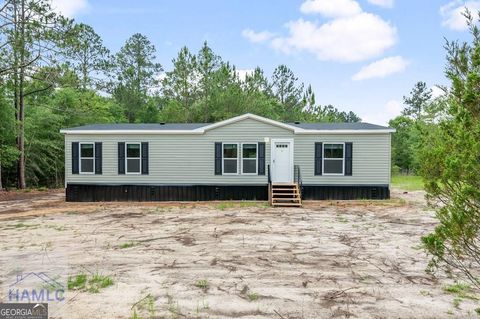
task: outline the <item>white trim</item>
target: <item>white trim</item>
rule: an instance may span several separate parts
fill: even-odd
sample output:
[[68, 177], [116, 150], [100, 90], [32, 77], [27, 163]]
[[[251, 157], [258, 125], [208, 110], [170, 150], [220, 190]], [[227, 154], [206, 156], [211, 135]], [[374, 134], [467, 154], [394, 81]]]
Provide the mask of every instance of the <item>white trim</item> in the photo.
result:
[[381, 129], [344, 130], [319, 130], [305, 129], [270, 119], [249, 113], [247, 113], [242, 115], [191, 130], [131, 130], [127, 129], [119, 130], [85, 130], [65, 129], [61, 129], [59, 133], [66, 134], [89, 135], [96, 135], [101, 134], [105, 135], [116, 134], [153, 134], [157, 135], [170, 134], [187, 134], [191, 135], [202, 134], [209, 130], [224, 126], [247, 119], [251, 119], [268, 124], [289, 130], [297, 134], [326, 134], [324, 135], [333, 134], [380, 134], [393, 133], [397, 130], [389, 128]]
[[[327, 176], [345, 176], [345, 142], [323, 142], [322, 145], [322, 175]], [[339, 159], [326, 159], [329, 160], [336, 160], [338, 161], [342, 160], [342, 173], [325, 173], [325, 160], [326, 160], [324, 151], [325, 147], [326, 144], [331, 145], [335, 145], [335, 144], [339, 145], [343, 145], [342, 153], [343, 155], [342, 159], [338, 158]]]
[[[79, 166], [79, 174], [86, 175], [94, 175], [95, 173], [95, 143], [93, 142], [79, 142]], [[81, 146], [84, 145], [92, 145], [93, 147], [93, 157], [82, 157], [81, 152]], [[91, 159], [93, 163], [92, 168], [93, 168], [92, 172], [83, 172], [82, 169], [82, 158], [85, 159]]]
[[394, 133], [397, 131], [394, 129], [377, 129], [367, 130], [364, 129], [360, 130], [309, 130], [295, 131], [295, 134], [306, 135], [323, 134], [321, 135], [343, 134], [381, 134]]
[[[125, 142], [125, 174], [128, 175], [141, 175], [142, 171], [142, 147], [141, 142]], [[127, 146], [127, 145], [131, 144], [138, 144], [139, 146], [139, 158], [138, 156], [139, 162], [139, 172], [128, 172], [128, 164], [127, 166], [128, 161], [126, 160], [131, 159], [137, 159], [137, 157], [128, 157]]]
[[[258, 142], [242, 142], [240, 147], [241, 147], [240, 165], [241, 169], [241, 175], [258, 175]], [[256, 157], [255, 159], [251, 158], [244, 158], [243, 155], [243, 145], [245, 145], [246, 144], [255, 145], [256, 147]], [[243, 170], [243, 162], [245, 159], [248, 160], [255, 160], [255, 172], [253, 173], [245, 173]]]
[[271, 160], [270, 166], [272, 169], [271, 173], [272, 175], [272, 182], [276, 182], [273, 179], [274, 172], [273, 169], [274, 165], [273, 161], [275, 160], [274, 156], [275, 152], [275, 143], [279, 142], [280, 143], [290, 143], [291, 150], [290, 151], [290, 157], [291, 167], [290, 171], [291, 177], [291, 182], [293, 182], [294, 178], [294, 171], [293, 173], [294, 167], [294, 139], [286, 138], [273, 138], [271, 139], [270, 148], [271, 148], [270, 155], [270, 162]]
[[195, 131], [202, 131], [204, 132], [216, 128], [231, 124], [240, 121], [247, 119], [252, 119], [261, 122], [280, 127], [289, 130], [296, 132], [298, 130], [303, 130], [303, 129], [287, 124], [263, 117], [251, 113], [247, 113], [242, 115], [238, 116], [222, 121], [205, 126], [194, 130]]
[[[235, 142], [222, 142], [222, 175], [240, 175], [239, 170], [239, 161], [240, 149], [239, 144], [241, 143]], [[237, 145], [237, 149], [236, 168], [236, 173], [225, 173], [224, 170], [224, 159], [225, 161], [224, 154], [224, 145], [226, 144], [232, 144]], [[225, 158], [228, 160], [234, 160], [234, 158]]]

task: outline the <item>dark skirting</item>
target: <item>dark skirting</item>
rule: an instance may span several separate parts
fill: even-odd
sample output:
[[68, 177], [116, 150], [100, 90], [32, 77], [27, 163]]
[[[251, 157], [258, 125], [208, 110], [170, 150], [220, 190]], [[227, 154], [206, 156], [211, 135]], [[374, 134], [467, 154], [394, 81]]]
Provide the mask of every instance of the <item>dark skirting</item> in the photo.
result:
[[[72, 202], [120, 201], [202, 201], [225, 200], [255, 200], [264, 201], [268, 200], [268, 189], [267, 185], [102, 185], [80, 184], [68, 184], [66, 190], [66, 200]], [[366, 186], [362, 185], [342, 186], [314, 185], [303, 185], [302, 196], [304, 200], [342, 200], [365, 199], [386, 199], [390, 198], [390, 193], [388, 185], [378, 185]]]

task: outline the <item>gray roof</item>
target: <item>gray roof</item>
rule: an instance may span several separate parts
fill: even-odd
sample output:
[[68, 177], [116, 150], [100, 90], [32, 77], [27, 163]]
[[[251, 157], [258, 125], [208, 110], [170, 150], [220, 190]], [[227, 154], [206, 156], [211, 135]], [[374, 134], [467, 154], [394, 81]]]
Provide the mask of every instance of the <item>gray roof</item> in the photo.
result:
[[[162, 124], [158, 123], [148, 124], [123, 123], [119, 124], [94, 124], [81, 126], [67, 129], [70, 131], [104, 131], [127, 130], [133, 131], [137, 130], [141, 131], [156, 130], [192, 130], [209, 125], [211, 123], [168, 123]], [[381, 130], [388, 129], [388, 127], [367, 123], [360, 122], [358, 123], [286, 123], [286, 124], [308, 130]]]
[[95, 130], [101, 131], [104, 130], [165, 130], [193, 130], [210, 124], [206, 123], [169, 123], [161, 124], [157, 123], [147, 124], [123, 123], [121, 124], [94, 124], [81, 126], [67, 129], [72, 131]]
[[387, 127], [369, 123], [359, 122], [354, 123], [287, 123], [290, 125], [298, 127], [303, 129], [310, 130], [381, 130], [390, 129]]

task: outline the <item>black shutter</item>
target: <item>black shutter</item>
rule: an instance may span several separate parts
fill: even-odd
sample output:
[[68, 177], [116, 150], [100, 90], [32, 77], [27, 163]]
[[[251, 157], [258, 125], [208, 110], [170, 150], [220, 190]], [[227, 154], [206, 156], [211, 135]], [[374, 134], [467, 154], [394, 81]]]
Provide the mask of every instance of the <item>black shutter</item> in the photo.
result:
[[265, 142], [259, 142], [258, 145], [258, 175], [265, 175]]
[[102, 174], [102, 143], [100, 142], [95, 142], [95, 174]]
[[141, 171], [142, 174], [147, 175], [149, 174], [149, 143], [147, 142], [142, 142], [141, 145], [141, 153], [142, 169], [141, 167], [142, 173]]
[[118, 142], [118, 174], [125, 174], [125, 142]]
[[72, 166], [72, 174], [79, 174], [79, 142], [72, 142], [71, 146]]
[[314, 174], [317, 175], [322, 175], [322, 156], [323, 151], [322, 142], [317, 142], [315, 143], [314, 162]]
[[345, 175], [347, 176], [351, 176], [352, 174], [352, 166], [353, 150], [353, 146], [352, 142], [346, 142], [345, 145]]
[[215, 175], [222, 175], [222, 143], [220, 142], [215, 142], [215, 158], [214, 162], [215, 170]]

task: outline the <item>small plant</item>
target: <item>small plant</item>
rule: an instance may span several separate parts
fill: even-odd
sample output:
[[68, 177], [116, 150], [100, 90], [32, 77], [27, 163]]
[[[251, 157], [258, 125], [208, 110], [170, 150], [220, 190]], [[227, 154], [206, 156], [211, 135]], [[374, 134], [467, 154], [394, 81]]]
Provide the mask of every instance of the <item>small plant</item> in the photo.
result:
[[67, 286], [68, 290], [72, 290], [87, 291], [91, 293], [99, 293], [100, 289], [108, 287], [114, 284], [113, 279], [109, 278], [111, 277], [101, 275], [97, 273], [92, 276], [88, 278], [87, 274], [82, 273], [77, 275], [73, 277], [69, 277], [67, 282]]
[[480, 308], [476, 308], [475, 311], [476, 312], [479, 317], [480, 315]]
[[460, 308], [460, 304], [462, 300], [461, 298], [455, 298], [453, 301], [453, 303], [454, 307], [458, 309]]
[[85, 274], [80, 274], [73, 277], [69, 277], [67, 282], [67, 286], [68, 290], [84, 290], [87, 282], [87, 275]]
[[136, 245], [137, 245], [137, 243], [132, 241], [124, 243], [118, 247], [122, 249], [130, 248]]
[[259, 295], [257, 293], [253, 292], [249, 293], [248, 292], [247, 296], [250, 301], [255, 301], [259, 299]]
[[476, 295], [475, 297], [473, 290], [470, 285], [469, 285], [465, 283], [457, 282], [454, 284], [448, 285], [443, 288], [444, 292], [446, 292], [455, 295], [460, 298], [467, 299], [475, 300], [479, 300], [479, 299]]
[[207, 280], [205, 279], [200, 279], [202, 280], [197, 280], [195, 284], [196, 287], [201, 289], [206, 290], [209, 288], [209, 284]]

